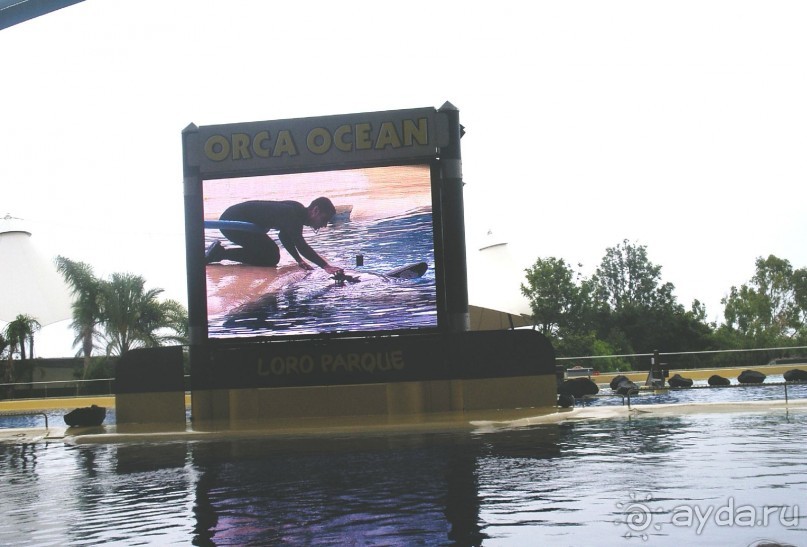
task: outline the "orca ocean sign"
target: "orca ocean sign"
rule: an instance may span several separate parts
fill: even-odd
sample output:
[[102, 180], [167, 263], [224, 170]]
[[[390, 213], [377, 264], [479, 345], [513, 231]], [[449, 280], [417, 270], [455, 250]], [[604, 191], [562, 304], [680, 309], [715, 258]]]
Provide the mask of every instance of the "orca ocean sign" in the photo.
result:
[[446, 121], [432, 108], [404, 110], [208, 126], [200, 127], [194, 136], [188, 159], [197, 167], [204, 178], [223, 177], [247, 172], [264, 173], [288, 172], [298, 170], [327, 169], [395, 162], [427, 162], [436, 156], [440, 145], [446, 145], [448, 138]]

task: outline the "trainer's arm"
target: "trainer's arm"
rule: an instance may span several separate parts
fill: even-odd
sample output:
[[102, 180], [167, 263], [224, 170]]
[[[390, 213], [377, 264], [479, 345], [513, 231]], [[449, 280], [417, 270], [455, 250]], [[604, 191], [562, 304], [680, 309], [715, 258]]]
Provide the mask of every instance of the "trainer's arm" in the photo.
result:
[[302, 231], [290, 233], [285, 230], [281, 230], [278, 235], [280, 240], [284, 247], [300, 265], [301, 267], [306, 268], [307, 264], [301, 259], [300, 254], [318, 266], [328, 271], [332, 268], [329, 263], [311, 248], [302, 235]]

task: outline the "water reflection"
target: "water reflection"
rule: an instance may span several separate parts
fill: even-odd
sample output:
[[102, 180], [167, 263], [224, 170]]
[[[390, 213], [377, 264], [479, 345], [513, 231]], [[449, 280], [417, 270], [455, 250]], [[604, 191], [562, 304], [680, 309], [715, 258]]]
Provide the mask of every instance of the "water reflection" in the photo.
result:
[[[675, 508], [684, 505], [715, 509], [732, 499], [739, 505], [790, 507], [790, 515], [807, 490], [807, 459], [802, 448], [807, 422], [804, 411], [666, 416], [577, 421], [520, 428], [468, 432], [342, 436], [69, 446], [57, 443], [0, 446], [0, 544], [27, 545], [175, 544], [214, 545], [314, 544], [319, 545], [570, 545], [619, 544], [626, 536], [647, 538], [651, 545], [746, 545], [760, 537], [773, 537], [796, 544], [806, 531], [807, 507], [801, 507], [801, 517], [759, 528], [708, 525], [702, 532], [672, 524]], [[628, 524], [629, 508], [647, 507], [647, 526], [641, 530]]]
[[480, 530], [478, 489], [475, 471], [479, 444], [459, 442], [463, 437], [447, 436], [416, 436], [412, 437], [331, 438], [325, 443], [309, 439], [287, 440], [281, 443], [257, 440], [232, 443], [199, 443], [192, 446], [193, 465], [200, 473], [194, 510], [198, 521], [195, 544], [213, 541], [218, 545], [271, 544], [398, 544], [452, 542], [463, 545], [479, 545], [484, 537]]

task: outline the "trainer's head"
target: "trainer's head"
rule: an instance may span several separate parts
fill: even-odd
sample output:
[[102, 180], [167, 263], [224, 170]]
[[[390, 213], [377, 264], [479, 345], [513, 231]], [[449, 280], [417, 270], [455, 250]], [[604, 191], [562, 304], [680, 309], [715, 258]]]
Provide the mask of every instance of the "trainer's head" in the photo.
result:
[[319, 197], [312, 201], [307, 209], [308, 215], [308, 225], [315, 229], [318, 229], [323, 227], [332, 219], [336, 212], [335, 208], [330, 199], [323, 197]]

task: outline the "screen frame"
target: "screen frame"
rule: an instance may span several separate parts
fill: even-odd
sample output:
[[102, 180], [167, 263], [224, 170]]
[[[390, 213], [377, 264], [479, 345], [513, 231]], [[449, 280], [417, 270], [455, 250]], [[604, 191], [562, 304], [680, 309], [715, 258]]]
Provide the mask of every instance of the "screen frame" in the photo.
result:
[[[445, 332], [448, 328], [445, 281], [444, 234], [441, 187], [443, 168], [439, 146], [447, 146], [449, 140], [445, 116], [431, 108], [312, 118], [197, 127], [192, 124], [183, 132], [183, 152], [185, 183], [186, 247], [190, 336], [192, 345], [211, 344], [223, 346], [285, 341], [342, 338], [398, 336], [413, 333]], [[432, 225], [437, 324], [433, 327], [405, 328], [386, 330], [323, 332], [312, 334], [281, 334], [209, 338], [208, 329], [206, 267], [204, 256], [204, 184], [220, 179], [243, 178], [255, 176], [288, 175], [353, 169], [406, 166], [428, 164], [431, 189]], [[350, 151], [355, 153], [338, 156], [323, 154], [301, 154], [294, 158], [282, 157], [283, 162], [275, 162], [276, 158], [258, 156], [254, 144], [260, 131], [277, 135], [283, 126], [292, 134], [310, 132], [314, 128], [325, 128], [322, 134], [329, 131], [334, 135], [340, 127], [376, 127], [397, 127], [401, 138], [403, 124], [412, 119], [425, 120], [429, 140], [407, 147], [404, 137], [399, 139], [404, 145], [396, 148], [386, 141], [384, 147]], [[212, 138], [228, 139], [236, 144], [236, 135], [251, 135], [252, 157], [246, 158], [248, 148], [237, 157], [235, 144], [231, 145], [232, 153], [222, 162], [203, 157]], [[242, 146], [250, 137], [238, 137]]]
[[[211, 336], [209, 332], [210, 318], [208, 314], [208, 303], [209, 289], [205, 278], [206, 296], [204, 305], [206, 332], [205, 338], [208, 343], [225, 346], [242, 343], [259, 343], [275, 341], [304, 340], [309, 339], [367, 337], [439, 332], [445, 329], [445, 316], [443, 303], [445, 296], [442, 285], [439, 281], [443, 276], [443, 267], [440, 249], [441, 245], [440, 236], [442, 229], [439, 212], [439, 192], [434, 177], [436, 171], [433, 166], [420, 163], [405, 163], [398, 162], [388, 165], [373, 166], [372, 169], [379, 169], [396, 167], [419, 166], [429, 168], [429, 186], [431, 214], [432, 214], [431, 241], [433, 248], [433, 263], [428, 266], [434, 270], [434, 280], [436, 296], [434, 304], [436, 315], [436, 324], [432, 326], [404, 327], [389, 329], [361, 329], [303, 334], [285, 333], [227, 336]], [[238, 177], [243, 179], [263, 176], [292, 175], [310, 173], [325, 173], [368, 168], [347, 167], [343, 169], [315, 170], [275, 173], [266, 175], [252, 174], [246, 177]], [[218, 177], [202, 180], [202, 199], [204, 203], [205, 185], [219, 181], [231, 180], [229, 178]], [[288, 254], [281, 246], [281, 254], [288, 258]], [[277, 243], [276, 237], [272, 234]]]

